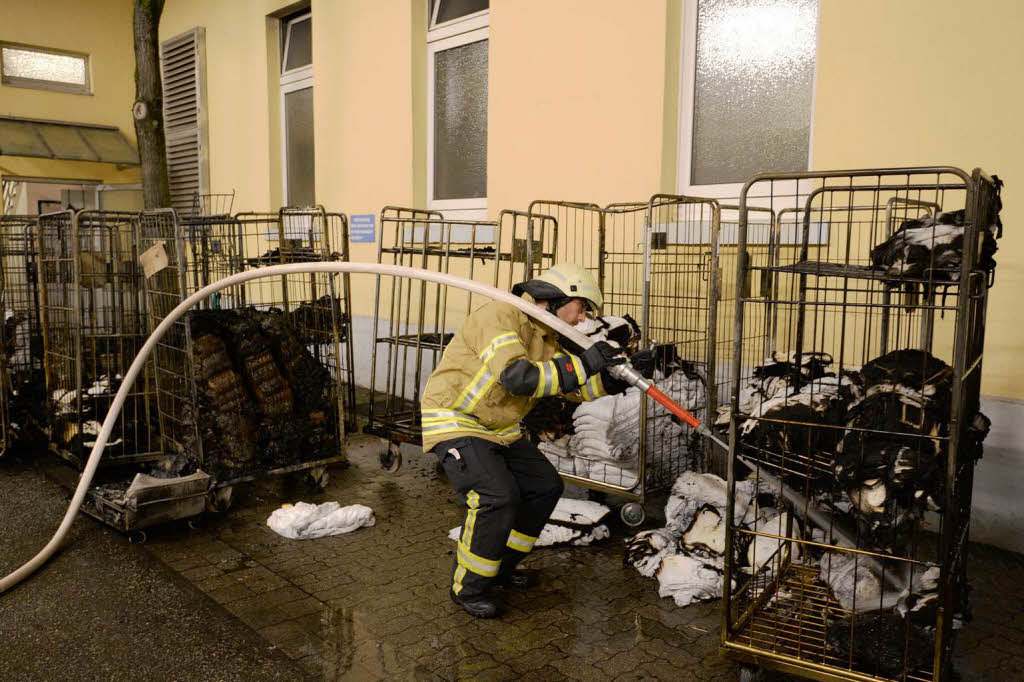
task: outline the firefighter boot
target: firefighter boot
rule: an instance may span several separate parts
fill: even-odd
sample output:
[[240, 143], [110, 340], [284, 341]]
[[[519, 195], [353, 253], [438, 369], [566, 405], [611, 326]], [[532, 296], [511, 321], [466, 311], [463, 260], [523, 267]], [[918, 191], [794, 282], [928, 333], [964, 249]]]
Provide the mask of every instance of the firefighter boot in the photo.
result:
[[487, 595], [476, 595], [461, 597], [450, 590], [450, 596], [453, 602], [461, 606], [467, 613], [476, 618], [482, 618], [484, 619], [497, 617], [502, 611], [501, 604], [499, 601]]

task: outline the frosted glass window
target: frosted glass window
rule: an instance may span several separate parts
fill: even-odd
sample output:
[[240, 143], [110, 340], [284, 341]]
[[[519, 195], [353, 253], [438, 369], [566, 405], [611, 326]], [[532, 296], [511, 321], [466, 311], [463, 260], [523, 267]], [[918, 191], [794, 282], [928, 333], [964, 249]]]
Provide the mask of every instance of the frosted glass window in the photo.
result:
[[488, 40], [482, 40], [435, 53], [434, 126], [434, 200], [478, 198], [486, 197]]
[[808, 168], [818, 6], [816, 0], [699, 0], [698, 7], [690, 185], [740, 183], [760, 171], [802, 171]]
[[435, 25], [488, 9], [489, 9], [489, 0], [435, 0], [435, 6], [436, 18]]
[[289, 23], [284, 71], [288, 71], [310, 65], [312, 61], [311, 42], [311, 17]]
[[50, 88], [78, 92], [88, 92], [87, 57], [58, 53], [24, 47], [3, 46], [0, 50], [3, 83], [8, 85]]
[[313, 88], [305, 88], [284, 94], [285, 107], [287, 178], [287, 203], [292, 206], [310, 206], [314, 204], [314, 141], [313, 118]]

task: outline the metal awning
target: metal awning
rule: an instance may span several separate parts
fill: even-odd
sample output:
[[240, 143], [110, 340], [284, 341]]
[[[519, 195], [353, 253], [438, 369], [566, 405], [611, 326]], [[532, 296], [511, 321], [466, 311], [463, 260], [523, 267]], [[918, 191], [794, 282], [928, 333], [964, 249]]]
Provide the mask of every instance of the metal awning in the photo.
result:
[[22, 156], [69, 160], [93, 161], [123, 165], [140, 165], [139, 156], [118, 127], [0, 116], [0, 156]]

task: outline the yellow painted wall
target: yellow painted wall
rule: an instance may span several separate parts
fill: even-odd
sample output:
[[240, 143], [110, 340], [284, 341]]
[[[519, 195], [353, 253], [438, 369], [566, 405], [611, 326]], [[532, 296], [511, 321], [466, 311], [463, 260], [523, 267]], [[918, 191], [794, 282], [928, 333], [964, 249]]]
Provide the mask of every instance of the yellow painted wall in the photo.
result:
[[[425, 84], [411, 82], [413, 72], [419, 67], [422, 82], [425, 57], [425, 0], [316, 0], [312, 3], [313, 29], [314, 113], [316, 156], [316, 201], [330, 210], [351, 214], [377, 213], [387, 204], [410, 205], [414, 200], [414, 183], [425, 185], [422, 140], [425, 129], [423, 105], [414, 106], [414, 91], [425, 93]], [[173, 0], [167, 4], [161, 24], [161, 39], [167, 39], [198, 25], [205, 27], [211, 192], [236, 191], [235, 210], [276, 210], [282, 203], [278, 22], [269, 18], [294, 4], [279, 0], [217, 0]], [[361, 277], [354, 280], [361, 294], [355, 297], [355, 314], [372, 315], [372, 279]], [[353, 244], [352, 255], [354, 260], [376, 261], [376, 244]], [[421, 116], [420, 129], [414, 130], [414, 110]], [[414, 170], [414, 153], [420, 161]]]
[[666, 61], [665, 57], [668, 7], [665, 0], [648, 0], [624, 5], [613, 0], [521, 0], [491, 3], [489, 68], [488, 207], [493, 216], [502, 208], [524, 208], [533, 199], [563, 199], [602, 203], [645, 200], [662, 188], [663, 121]]
[[983, 388], [984, 394], [1024, 399], [1024, 366], [1021, 362], [1020, 297], [1024, 287], [1024, 232], [1016, 228], [1024, 218], [1020, 197], [1024, 196], [1024, 140], [1018, 132], [1024, 116], [1024, 90], [1020, 86], [1024, 60], [1024, 42], [1020, 38], [1024, 18], [1017, 0], [993, 0], [982, 7], [951, 0], [863, 0], [853, 3], [842, 0], [822, 0], [813, 140], [815, 169], [918, 165], [954, 165], [969, 170], [978, 166], [1005, 179], [1003, 221], [1007, 228], [999, 246], [996, 286], [990, 292]]
[[[50, 0], [40, 3], [0, 0], [0, 40], [89, 54], [92, 95], [80, 95], [0, 85], [0, 115], [118, 126], [134, 146], [135, 135], [131, 109], [135, 94], [132, 31], [132, 0], [91, 0], [87, 4], [76, 0]], [[116, 165], [75, 161], [59, 161], [37, 158], [0, 156], [0, 175], [97, 180], [112, 183], [137, 182], [140, 176], [136, 167], [119, 170]]]
[[166, 40], [197, 26], [205, 27], [206, 71], [206, 88], [208, 100], [210, 191], [216, 193], [235, 191], [235, 210], [263, 211], [281, 204], [280, 162], [271, 165], [271, 152], [279, 153], [279, 126], [273, 138], [270, 131], [271, 105], [277, 106], [277, 92], [271, 102], [271, 84], [277, 86], [277, 34], [268, 30], [267, 15], [291, 3], [274, 0], [170, 0], [165, 6], [160, 28], [160, 39]]

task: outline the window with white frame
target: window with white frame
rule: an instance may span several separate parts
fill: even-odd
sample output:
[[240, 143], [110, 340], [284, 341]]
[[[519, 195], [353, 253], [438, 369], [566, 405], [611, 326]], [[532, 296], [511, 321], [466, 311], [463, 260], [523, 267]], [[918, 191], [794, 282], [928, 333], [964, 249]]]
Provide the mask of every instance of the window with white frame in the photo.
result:
[[679, 193], [712, 197], [737, 197], [743, 182], [761, 171], [806, 171], [810, 167], [812, 110], [817, 46], [818, 0], [684, 0], [682, 39], [681, 107], [679, 145]]
[[89, 64], [87, 55], [58, 50], [5, 43], [0, 43], [0, 81], [4, 85], [18, 87], [42, 89], [79, 94], [90, 94]]
[[428, 207], [437, 210], [460, 210], [482, 213], [486, 210], [487, 184], [487, 132], [489, 0], [432, 0], [429, 7], [428, 32], [427, 136], [428, 142]]
[[310, 206], [315, 204], [313, 90], [311, 13], [307, 10], [302, 13], [281, 19], [281, 45], [280, 106], [282, 127], [283, 193], [285, 203], [290, 206]]

